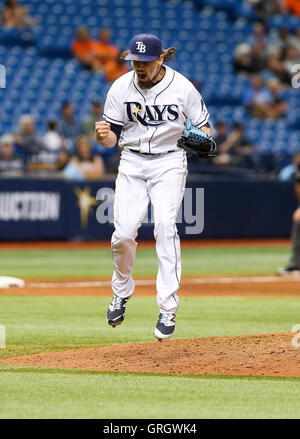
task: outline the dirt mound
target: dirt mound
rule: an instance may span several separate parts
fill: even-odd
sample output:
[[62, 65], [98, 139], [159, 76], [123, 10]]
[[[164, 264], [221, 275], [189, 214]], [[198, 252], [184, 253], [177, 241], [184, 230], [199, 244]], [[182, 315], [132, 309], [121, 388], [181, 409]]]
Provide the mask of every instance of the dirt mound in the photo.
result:
[[8, 364], [55, 368], [66, 368], [105, 371], [166, 373], [183, 374], [210, 374], [233, 375], [300, 377], [300, 350], [292, 346], [292, 339], [295, 333], [280, 333], [274, 334], [216, 337], [167, 341], [161, 342], [139, 343], [91, 348], [39, 354], [3, 359], [0, 363]]

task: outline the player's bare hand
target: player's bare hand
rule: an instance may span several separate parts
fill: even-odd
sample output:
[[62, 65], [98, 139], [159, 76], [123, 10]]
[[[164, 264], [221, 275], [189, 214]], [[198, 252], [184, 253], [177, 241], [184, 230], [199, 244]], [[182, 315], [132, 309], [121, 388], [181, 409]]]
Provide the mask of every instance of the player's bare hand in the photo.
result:
[[105, 139], [108, 135], [110, 131], [110, 124], [104, 121], [100, 121], [95, 123], [95, 131], [96, 139], [97, 141], [101, 141]]

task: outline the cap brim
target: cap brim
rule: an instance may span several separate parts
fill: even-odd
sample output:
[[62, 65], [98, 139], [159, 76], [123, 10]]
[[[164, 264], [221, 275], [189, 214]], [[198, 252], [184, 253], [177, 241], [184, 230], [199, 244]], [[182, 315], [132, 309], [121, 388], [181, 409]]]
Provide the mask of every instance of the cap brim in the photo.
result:
[[128, 54], [125, 58], [126, 61], [138, 61], [147, 62], [155, 60], [159, 57], [158, 56], [142, 55], [132, 54]]

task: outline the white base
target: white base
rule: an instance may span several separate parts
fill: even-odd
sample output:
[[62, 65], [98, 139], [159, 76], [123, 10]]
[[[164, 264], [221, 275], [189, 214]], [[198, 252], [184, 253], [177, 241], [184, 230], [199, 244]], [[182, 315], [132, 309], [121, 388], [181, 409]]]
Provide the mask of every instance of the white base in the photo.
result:
[[22, 288], [25, 287], [25, 281], [22, 279], [6, 276], [0, 276], [0, 289], [6, 289], [10, 287], [18, 287]]

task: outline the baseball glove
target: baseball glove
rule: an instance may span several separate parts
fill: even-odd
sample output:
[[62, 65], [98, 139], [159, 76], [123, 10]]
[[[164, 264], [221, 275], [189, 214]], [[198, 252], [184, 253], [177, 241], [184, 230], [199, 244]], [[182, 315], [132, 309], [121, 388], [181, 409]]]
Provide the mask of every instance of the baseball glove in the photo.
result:
[[189, 152], [197, 153], [200, 158], [211, 158], [216, 156], [216, 143], [212, 137], [199, 128], [193, 125], [192, 121], [189, 118], [185, 123], [183, 132], [181, 138], [177, 142], [177, 146]]

